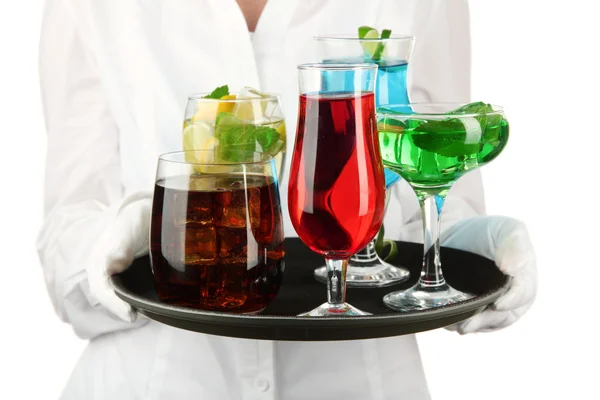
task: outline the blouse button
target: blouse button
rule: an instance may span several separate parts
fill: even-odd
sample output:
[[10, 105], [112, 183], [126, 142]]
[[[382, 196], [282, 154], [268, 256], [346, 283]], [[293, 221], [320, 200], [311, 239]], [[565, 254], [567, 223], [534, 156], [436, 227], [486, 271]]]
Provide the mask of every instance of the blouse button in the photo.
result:
[[258, 379], [257, 379], [255, 383], [258, 390], [265, 392], [269, 389], [269, 383], [266, 379], [260, 378]]

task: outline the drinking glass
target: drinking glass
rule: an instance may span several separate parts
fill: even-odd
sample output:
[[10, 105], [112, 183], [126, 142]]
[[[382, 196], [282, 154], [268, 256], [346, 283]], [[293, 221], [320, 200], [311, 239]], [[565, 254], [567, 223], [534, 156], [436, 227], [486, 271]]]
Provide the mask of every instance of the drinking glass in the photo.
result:
[[[375, 63], [378, 67], [375, 95], [376, 106], [383, 104], [401, 104], [410, 102], [407, 87], [407, 70], [414, 43], [414, 37], [403, 35], [394, 35], [386, 39], [362, 39], [354, 35], [335, 34], [333, 35], [319, 35], [314, 38], [319, 59], [322, 63], [351, 63], [364, 62]], [[409, 271], [404, 268], [394, 266], [380, 259], [375, 250], [375, 239], [350, 259], [348, 266], [347, 285], [351, 287], [381, 287], [403, 282], [409, 278]], [[344, 75], [339, 74], [337, 79], [331, 79], [328, 84], [341, 90], [347, 85], [351, 84], [352, 74]], [[389, 190], [398, 181], [399, 175], [386, 169], [386, 186]], [[327, 278], [327, 271], [325, 266], [314, 270], [314, 275], [317, 280], [324, 283]], [[375, 56], [378, 47], [384, 50]]]
[[[291, 221], [301, 240], [313, 251], [325, 257], [327, 268], [327, 284], [328, 302], [305, 314], [311, 316], [345, 316], [366, 314], [345, 302], [347, 260], [376, 236], [383, 219], [385, 196], [384, 173], [377, 141], [373, 91], [378, 67], [373, 64], [305, 64], [298, 67], [300, 92], [299, 107], [299, 116], [288, 191], [288, 202]], [[330, 90], [329, 80], [344, 76], [354, 82], [343, 91]]]
[[440, 218], [445, 198], [452, 185], [463, 175], [488, 163], [498, 156], [507, 143], [509, 127], [502, 108], [481, 103], [464, 104], [445, 103], [387, 105], [379, 108], [377, 114], [380, 146], [384, 165], [399, 174], [411, 185], [419, 200], [423, 218], [424, 248], [423, 268], [417, 284], [407, 290], [392, 292], [384, 297], [385, 306], [400, 311], [426, 309], [450, 304], [465, 300], [473, 296], [452, 288], [443, 278], [439, 249]]
[[158, 164], [152, 211], [150, 246], [152, 270], [159, 298], [166, 303], [206, 310], [254, 314], [262, 311], [276, 295], [282, 280], [284, 235], [275, 162], [268, 153], [233, 151], [227, 156], [240, 161], [223, 160], [219, 147], [210, 150], [177, 152], [161, 155]]
[[244, 88], [239, 93], [226, 96], [219, 99], [206, 98], [207, 93], [194, 94], [189, 96], [186, 107], [183, 125], [183, 150], [201, 150], [218, 148], [220, 152], [220, 158], [226, 161], [236, 162], [235, 152], [242, 151], [264, 152], [274, 157], [279, 178], [283, 177], [283, 168], [285, 164], [286, 138], [286, 128], [279, 96], [276, 94], [262, 93], [250, 88]]

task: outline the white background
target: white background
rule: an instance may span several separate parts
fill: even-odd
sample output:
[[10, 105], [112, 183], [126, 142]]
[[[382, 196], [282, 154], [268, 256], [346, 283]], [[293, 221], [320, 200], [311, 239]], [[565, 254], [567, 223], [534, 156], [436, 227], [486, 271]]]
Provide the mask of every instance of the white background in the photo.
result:
[[[599, 56], [600, 23], [592, 7], [595, 1], [473, 0], [471, 4], [473, 45], [473, 99], [504, 105], [511, 124], [511, 140], [501, 157], [483, 169], [489, 214], [511, 215], [527, 222], [537, 251], [540, 287], [537, 302], [528, 314], [514, 326], [495, 333], [462, 336], [441, 330], [418, 335], [433, 399], [524, 399], [567, 398], [600, 399], [597, 382], [600, 347], [597, 331], [600, 314], [596, 293], [600, 262], [596, 254], [598, 246], [598, 174], [595, 161], [600, 158]], [[0, 270], [0, 399], [57, 399], [85, 343], [75, 338], [69, 327], [60, 323], [54, 314], [44, 286], [34, 244], [41, 222], [43, 165], [45, 140], [38, 85], [37, 49], [42, 7], [41, 0], [1, 1], [0, 6], [0, 138], [0, 216]]]

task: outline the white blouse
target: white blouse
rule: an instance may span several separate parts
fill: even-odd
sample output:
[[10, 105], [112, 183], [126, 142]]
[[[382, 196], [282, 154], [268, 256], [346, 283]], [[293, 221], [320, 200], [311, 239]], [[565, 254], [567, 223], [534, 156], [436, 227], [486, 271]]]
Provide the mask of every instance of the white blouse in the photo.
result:
[[[37, 243], [50, 296], [60, 319], [71, 324], [78, 336], [91, 339], [64, 392], [63, 399], [406, 399], [417, 400], [430, 398], [414, 335], [386, 339], [320, 343], [259, 341], [216, 337], [172, 328], [140, 317], [135, 324], [125, 324], [108, 313], [90, 294], [85, 272], [90, 250], [105, 226], [107, 208], [119, 203], [127, 193], [153, 188], [157, 157], [162, 153], [181, 149], [182, 119], [188, 93], [210, 91], [223, 83], [235, 88], [250, 86], [281, 94], [288, 130], [286, 171], [289, 171], [297, 113], [297, 64], [317, 61], [312, 35], [328, 33], [353, 33], [362, 24], [415, 35], [417, 40], [410, 66], [410, 91], [413, 101], [470, 101], [470, 55], [468, 6], [466, 0], [268, 0], [255, 32], [249, 36], [246, 23], [235, 0], [47, 0], [40, 47], [40, 68], [48, 144], [45, 209], [47, 215]], [[413, 191], [404, 183], [397, 185], [385, 221], [387, 236], [405, 240], [421, 241], [420, 215]], [[484, 212], [481, 177], [476, 171], [462, 178], [450, 193], [444, 211], [448, 222]], [[280, 184], [286, 236], [295, 236], [287, 211], [287, 175]]]

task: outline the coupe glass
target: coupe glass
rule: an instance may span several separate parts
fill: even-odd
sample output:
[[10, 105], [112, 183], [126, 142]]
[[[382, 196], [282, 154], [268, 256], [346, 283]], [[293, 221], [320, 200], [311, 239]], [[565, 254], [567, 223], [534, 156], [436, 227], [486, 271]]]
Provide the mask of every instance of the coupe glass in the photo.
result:
[[[403, 35], [393, 35], [387, 39], [361, 39], [354, 35], [334, 34], [336, 35], [322, 35], [314, 37], [319, 60], [324, 63], [351, 63], [364, 62], [375, 63], [378, 67], [375, 95], [376, 106], [383, 104], [401, 104], [409, 102], [407, 86], [407, 70], [414, 43], [414, 37]], [[382, 287], [405, 281], [410, 277], [407, 269], [393, 266], [380, 259], [375, 250], [375, 240], [372, 240], [366, 247], [349, 259], [347, 282], [348, 287]], [[386, 187], [390, 188], [397, 182], [399, 177], [396, 173], [386, 170]], [[314, 270], [314, 275], [317, 280], [324, 283], [327, 278], [327, 270], [325, 266]], [[341, 89], [348, 84], [348, 77], [340, 76], [336, 80], [332, 80], [328, 83]], [[381, 53], [374, 57], [377, 47], [384, 49]]]
[[445, 198], [453, 183], [466, 173], [487, 164], [499, 155], [507, 143], [509, 129], [502, 108], [481, 103], [463, 104], [441, 103], [388, 105], [379, 108], [377, 114], [380, 146], [384, 165], [399, 174], [411, 185], [417, 196], [421, 207], [424, 231], [424, 255], [422, 272], [416, 285], [406, 290], [390, 293], [384, 297], [385, 306], [399, 311], [425, 309], [451, 304], [473, 297], [452, 288], [443, 277], [439, 251], [440, 217]]
[[279, 96], [275, 94], [260, 93], [250, 88], [244, 88], [239, 93], [230, 95], [220, 99], [210, 99], [205, 97], [208, 93], [190, 95], [188, 99], [183, 122], [183, 150], [207, 150], [219, 148], [221, 159], [235, 161], [231, 156], [231, 151], [247, 151], [267, 153], [274, 157], [279, 178], [283, 177], [283, 168], [285, 164], [286, 138], [286, 128]]
[[[299, 116], [288, 191], [288, 202], [291, 221], [299, 237], [309, 248], [325, 257], [327, 268], [327, 280], [328, 302], [306, 314], [310, 316], [342, 316], [367, 314], [345, 303], [346, 273], [349, 258], [375, 237], [383, 220], [385, 197], [384, 173], [378, 146], [374, 107], [374, 90], [377, 68], [375, 64], [306, 64], [298, 66], [300, 90]], [[330, 79], [337, 80], [342, 76], [353, 83], [342, 90], [331, 90]]]
[[284, 238], [277, 176], [273, 158], [267, 153], [233, 151], [226, 156], [239, 160], [235, 162], [222, 159], [219, 147], [212, 150], [192, 151], [165, 154], [159, 157], [152, 211], [150, 249], [152, 269], [159, 298], [166, 303], [207, 310], [241, 313], [257, 313], [263, 310], [276, 295], [282, 280]]

